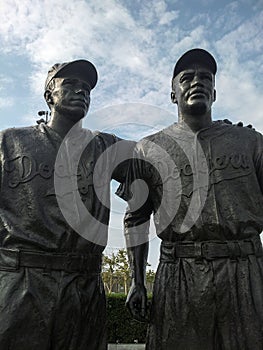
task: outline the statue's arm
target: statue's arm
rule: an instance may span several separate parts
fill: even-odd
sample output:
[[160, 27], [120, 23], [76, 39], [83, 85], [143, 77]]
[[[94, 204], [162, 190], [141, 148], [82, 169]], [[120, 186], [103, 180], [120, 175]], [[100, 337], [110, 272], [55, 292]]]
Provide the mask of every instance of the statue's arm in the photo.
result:
[[132, 282], [131, 287], [128, 294], [126, 302], [126, 306], [133, 318], [139, 321], [143, 322], [147, 321], [147, 291], [145, 285], [146, 266], [147, 262], [148, 250], [148, 242], [136, 247], [128, 248], [128, 254], [131, 268], [132, 272]]
[[114, 169], [112, 174], [112, 178], [120, 183], [124, 183], [129, 166], [129, 165], [133, 156], [133, 151], [136, 143], [134, 141], [126, 140], [115, 137], [116, 142], [114, 146], [116, 146], [116, 148], [114, 163], [115, 164]]
[[126, 300], [126, 305], [133, 318], [144, 323], [147, 319], [147, 292], [145, 284], [147, 260], [148, 254], [148, 238], [150, 215], [149, 203], [146, 203], [141, 209], [134, 212], [128, 209], [125, 216], [124, 221], [126, 244], [127, 248], [132, 280], [131, 287]]
[[134, 152], [134, 157], [130, 162], [125, 181], [117, 190], [117, 194], [128, 202], [128, 207], [124, 219], [125, 238], [131, 272], [132, 284], [126, 300], [126, 305], [132, 316], [139, 321], [146, 321], [147, 305], [147, 293], [145, 285], [146, 268], [148, 253], [148, 239], [151, 214], [153, 210], [152, 201], [151, 201], [147, 185], [147, 180], [145, 176], [147, 172], [147, 165], [138, 154], [137, 149]]

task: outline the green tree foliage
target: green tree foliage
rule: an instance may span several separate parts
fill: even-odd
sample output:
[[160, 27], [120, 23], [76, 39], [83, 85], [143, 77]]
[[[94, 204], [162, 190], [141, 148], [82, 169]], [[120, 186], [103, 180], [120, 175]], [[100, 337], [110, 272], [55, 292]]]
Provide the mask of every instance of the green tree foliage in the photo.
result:
[[130, 271], [127, 253], [127, 251], [123, 249], [121, 249], [118, 251], [117, 258], [117, 269], [118, 279], [123, 287], [124, 289], [124, 294], [127, 295], [129, 286], [130, 284]]
[[148, 293], [152, 293], [153, 285], [155, 277], [155, 271], [151, 269], [150, 269], [146, 271], [146, 285], [148, 292]]
[[116, 276], [117, 274], [117, 258], [116, 254], [112, 253], [110, 256], [103, 255], [102, 272], [102, 276], [105, 288], [105, 290], [107, 294], [111, 294], [113, 291], [113, 289], [117, 282]]
[[[109, 255], [103, 255], [102, 276], [105, 288], [106, 294], [110, 294], [114, 292], [117, 293], [122, 292], [127, 295], [131, 280], [131, 273], [129, 265], [127, 252], [125, 249], [121, 249], [116, 253], [112, 253]], [[151, 269], [146, 272], [146, 280], [148, 292], [152, 292], [153, 283], [155, 276], [155, 272]]]
[[[147, 328], [148, 323], [142, 323], [135, 320], [131, 317], [126, 307], [125, 308], [126, 295], [122, 294], [113, 294], [107, 296], [107, 317], [108, 339], [108, 343], [134, 343], [136, 342], [141, 343], [145, 343], [145, 340]], [[151, 296], [149, 296], [149, 303], [151, 300]]]

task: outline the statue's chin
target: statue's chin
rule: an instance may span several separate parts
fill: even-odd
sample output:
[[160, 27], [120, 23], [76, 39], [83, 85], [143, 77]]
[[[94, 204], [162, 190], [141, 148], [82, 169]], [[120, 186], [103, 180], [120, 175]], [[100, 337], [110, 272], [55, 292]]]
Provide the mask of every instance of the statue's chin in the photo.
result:
[[84, 118], [87, 113], [88, 112], [81, 108], [57, 108], [57, 109], [60, 113], [60, 114], [65, 116], [65, 117], [69, 119], [73, 122], [77, 122], [82, 119]]
[[191, 105], [189, 108], [191, 114], [194, 115], [198, 116], [200, 115], [204, 115], [207, 111], [207, 106], [205, 104], [201, 103], [198, 103]]

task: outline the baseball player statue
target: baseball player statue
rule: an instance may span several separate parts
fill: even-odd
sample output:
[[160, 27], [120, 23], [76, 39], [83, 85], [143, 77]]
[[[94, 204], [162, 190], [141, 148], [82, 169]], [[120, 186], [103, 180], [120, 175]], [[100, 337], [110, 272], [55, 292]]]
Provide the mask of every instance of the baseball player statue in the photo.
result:
[[[110, 180], [124, 181], [124, 169], [118, 165], [117, 155], [128, 155], [134, 144], [130, 141], [125, 142], [113, 135], [81, 129], [81, 121], [88, 112], [90, 101], [90, 94], [97, 82], [97, 71], [93, 64], [86, 60], [77, 60], [71, 62], [56, 64], [49, 70], [45, 85], [45, 98], [51, 112], [50, 120], [35, 126], [8, 129], [0, 132], [0, 189], [0, 350], [107, 350], [106, 338], [105, 297], [103, 284], [101, 280], [101, 263], [102, 253], [107, 242], [107, 231], [109, 219]], [[102, 165], [96, 167], [98, 158], [102, 159]]]
[[130, 202], [125, 217], [125, 231], [132, 272], [132, 284], [127, 300], [127, 305], [134, 318], [140, 321], [147, 321], [147, 297], [145, 285], [145, 273], [148, 250], [149, 219], [153, 213], [156, 232], [161, 240], [160, 261], [155, 280], [146, 346], [146, 350], [241, 350], [262, 350], [263, 338], [263, 254], [260, 234], [263, 228], [263, 137], [259, 132], [220, 121], [212, 121], [212, 106], [216, 99], [215, 80], [217, 65], [212, 55], [203, 49], [192, 49], [179, 58], [173, 70], [171, 99], [178, 107], [178, 122], [138, 142], [126, 182], [119, 190], [119, 195]]

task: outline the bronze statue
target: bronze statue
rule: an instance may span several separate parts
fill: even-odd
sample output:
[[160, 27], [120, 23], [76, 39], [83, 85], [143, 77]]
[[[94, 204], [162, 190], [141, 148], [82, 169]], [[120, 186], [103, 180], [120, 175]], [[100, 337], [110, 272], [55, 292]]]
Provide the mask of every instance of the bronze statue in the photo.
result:
[[[127, 305], [134, 318], [140, 321], [147, 321], [147, 295], [144, 281], [148, 249], [147, 237], [150, 217], [153, 212], [156, 231], [161, 240], [160, 261], [156, 276], [148, 329], [146, 350], [201, 350], [232, 349], [261, 350], [263, 342], [263, 252], [259, 235], [263, 228], [263, 136], [250, 128], [243, 128], [220, 121], [212, 122], [212, 106], [216, 98], [215, 81], [217, 65], [212, 55], [203, 49], [192, 49], [184, 54], [177, 62], [173, 70], [171, 100], [178, 106], [178, 122], [155, 134], [142, 139], [135, 148], [134, 157], [126, 182], [119, 190], [119, 195], [130, 202], [125, 217], [125, 232], [133, 278], [133, 282], [127, 298]], [[141, 181], [135, 179], [143, 179], [149, 188], [147, 192]]]
[[[97, 84], [97, 71], [93, 64], [85, 60], [77, 60], [72, 62], [54, 65], [49, 72], [45, 85], [45, 99], [51, 111], [51, 117], [48, 122], [29, 127], [8, 129], [0, 133], [1, 158], [0, 163], [1, 184], [0, 205], [0, 350], [49, 350], [53, 349], [70, 350], [106, 350], [105, 299], [103, 284], [101, 280], [101, 258], [107, 240], [105, 236], [109, 218], [109, 183], [111, 178], [124, 182], [125, 167], [117, 164], [116, 151], [103, 157], [105, 166], [96, 171], [103, 180], [103, 194], [106, 204], [102, 204], [95, 189], [93, 173], [97, 159], [111, 146], [116, 145], [117, 153], [128, 155], [135, 143], [128, 141], [118, 147], [121, 140], [114, 135], [104, 133], [87, 131], [89, 141], [82, 154], [77, 168], [70, 173], [66, 167], [55, 168], [56, 158], [63, 140], [73, 127], [79, 123], [88, 112], [90, 101], [90, 92]], [[96, 221], [102, 224], [103, 231], [89, 232], [90, 236], [83, 237], [71, 227], [62, 214], [64, 209], [59, 206], [54, 182], [55, 174], [58, 178], [71, 180], [73, 176], [77, 177], [78, 189], [64, 188], [60, 193], [61, 197], [71, 195], [72, 191], [78, 192], [81, 198], [81, 202]], [[71, 202], [72, 210], [77, 213], [76, 202]], [[85, 136], [84, 130], [79, 125], [79, 133]], [[69, 165], [72, 159], [63, 159]]]

